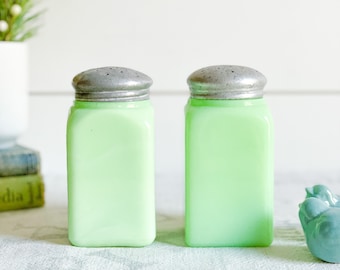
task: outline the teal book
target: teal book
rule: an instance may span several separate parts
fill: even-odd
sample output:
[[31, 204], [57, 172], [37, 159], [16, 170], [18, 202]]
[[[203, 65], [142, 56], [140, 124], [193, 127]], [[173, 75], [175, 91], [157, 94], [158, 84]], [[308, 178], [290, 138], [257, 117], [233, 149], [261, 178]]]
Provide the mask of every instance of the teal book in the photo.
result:
[[0, 177], [38, 174], [40, 171], [40, 156], [39, 152], [23, 146], [19, 145], [14, 146], [9, 148], [4, 149], [0, 149]]
[[14, 210], [27, 208], [40, 207], [44, 205], [44, 185], [42, 176], [39, 174], [34, 175], [25, 175], [21, 176], [1, 177], [0, 180], [0, 211]]

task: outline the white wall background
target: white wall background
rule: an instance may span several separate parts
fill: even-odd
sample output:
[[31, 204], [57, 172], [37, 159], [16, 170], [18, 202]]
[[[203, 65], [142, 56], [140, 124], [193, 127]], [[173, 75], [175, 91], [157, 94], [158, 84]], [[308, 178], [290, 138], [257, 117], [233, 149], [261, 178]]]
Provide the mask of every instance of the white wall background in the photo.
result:
[[284, 1], [254, 0], [127, 0], [123, 1], [111, 0], [44, 0], [40, 5], [47, 10], [43, 18], [43, 27], [38, 36], [30, 41], [30, 87], [31, 91], [30, 106], [30, 127], [19, 141], [41, 151], [43, 159], [43, 172], [66, 174], [65, 128], [68, 109], [73, 101], [71, 83], [74, 75], [86, 69], [109, 65], [130, 67], [148, 74], [154, 81], [152, 97], [156, 112], [156, 170], [158, 174], [183, 171], [183, 134], [184, 115], [183, 108], [188, 96], [186, 77], [196, 69], [212, 64], [233, 64], [250, 66], [264, 73], [268, 80], [266, 97], [272, 110], [276, 126], [276, 171], [311, 171], [340, 170], [340, 74], [339, 70], [340, 56], [340, 0], [288, 0]]
[[250, 66], [263, 72], [268, 78], [268, 89], [274, 90], [299, 89], [305, 90], [340, 89], [340, 78], [338, 70], [340, 41], [340, 0], [287, 0], [283, 1], [261, 0], [124, 0], [44, 0], [41, 5], [47, 9], [39, 36], [31, 41], [31, 90], [36, 91], [65, 91], [70, 89], [70, 79], [77, 73], [89, 68], [108, 65], [125, 66], [137, 69], [150, 75], [154, 80], [154, 89], [175, 91], [186, 89], [186, 78], [193, 71], [204, 66], [214, 64], [236, 64]]

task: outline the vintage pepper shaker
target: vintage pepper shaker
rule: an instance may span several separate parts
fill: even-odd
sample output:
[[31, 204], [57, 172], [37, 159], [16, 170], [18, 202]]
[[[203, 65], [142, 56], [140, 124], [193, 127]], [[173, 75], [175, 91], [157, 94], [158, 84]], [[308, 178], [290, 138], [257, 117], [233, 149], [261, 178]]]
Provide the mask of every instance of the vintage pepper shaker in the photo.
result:
[[186, 197], [185, 238], [187, 245], [199, 247], [246, 246], [267, 246], [271, 244], [273, 237], [273, 135], [272, 118], [263, 96], [263, 89], [266, 83], [266, 78], [259, 72], [248, 67], [224, 65], [220, 66], [210, 66], [196, 71], [190, 75], [187, 81], [191, 92], [191, 96], [186, 106], [185, 148], [186, 186]]
[[154, 185], [154, 134], [153, 111], [149, 98], [149, 88], [152, 84], [152, 79], [142, 73], [127, 68], [117, 67], [102, 67], [104, 68], [91, 69], [74, 76], [73, 83], [75, 90], [75, 101], [70, 111], [67, 126], [68, 206], [69, 214], [69, 240], [73, 245], [87, 247], [124, 246], [144, 246], [152, 243], [155, 237], [155, 208]]

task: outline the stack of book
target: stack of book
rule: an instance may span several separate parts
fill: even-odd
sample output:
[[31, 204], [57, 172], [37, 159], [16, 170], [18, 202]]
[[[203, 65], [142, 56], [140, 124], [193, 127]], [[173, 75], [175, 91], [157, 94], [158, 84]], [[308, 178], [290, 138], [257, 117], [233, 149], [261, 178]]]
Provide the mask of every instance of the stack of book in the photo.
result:
[[0, 211], [28, 208], [43, 206], [44, 204], [44, 186], [43, 179], [40, 173], [40, 156], [39, 152], [33, 150], [19, 145], [16, 145], [12, 147], [4, 149], [0, 149]]

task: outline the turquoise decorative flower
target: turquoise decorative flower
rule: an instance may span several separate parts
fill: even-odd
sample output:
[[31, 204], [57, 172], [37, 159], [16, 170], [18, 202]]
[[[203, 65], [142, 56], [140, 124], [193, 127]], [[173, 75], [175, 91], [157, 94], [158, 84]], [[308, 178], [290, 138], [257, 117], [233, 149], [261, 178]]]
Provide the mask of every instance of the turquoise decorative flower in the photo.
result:
[[307, 245], [313, 255], [327, 262], [340, 263], [340, 198], [338, 195], [334, 194], [324, 185], [316, 185], [311, 188], [306, 188], [306, 198], [304, 202], [300, 204], [299, 216], [306, 239]]

